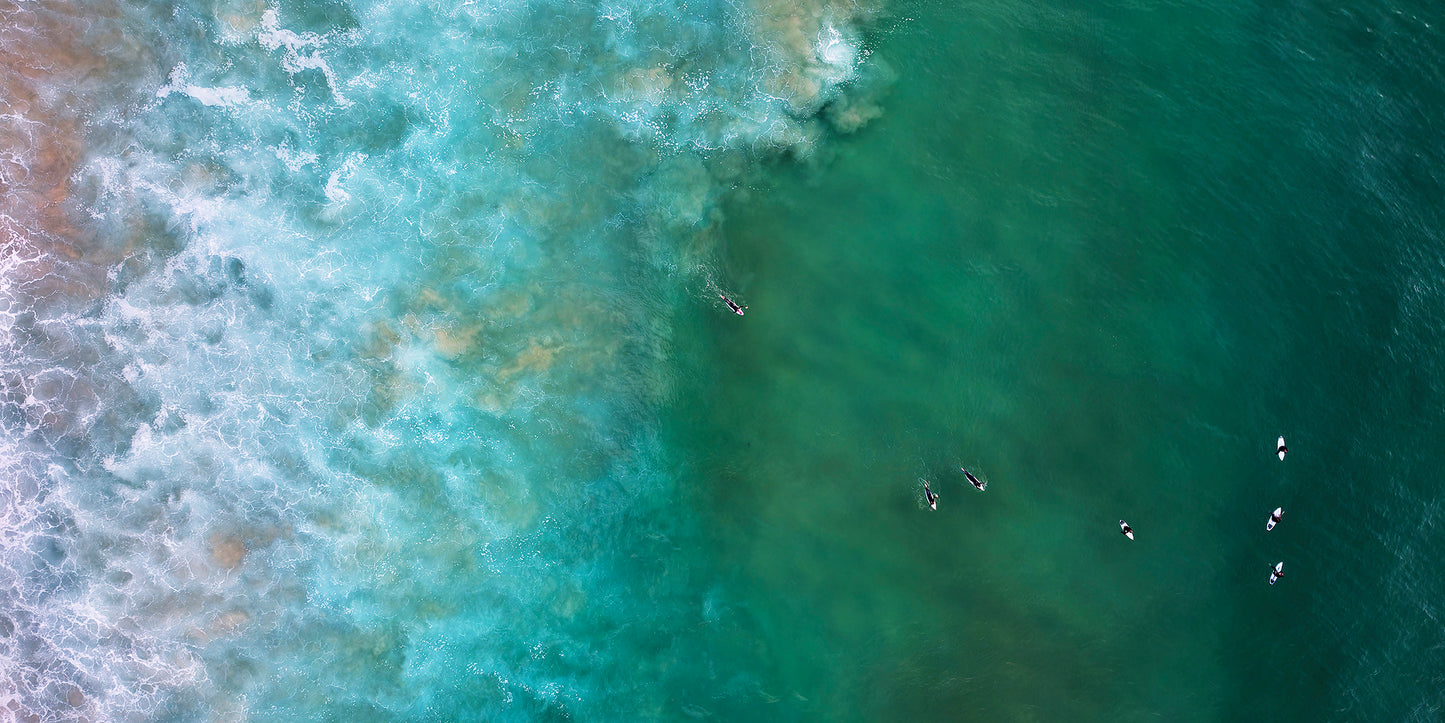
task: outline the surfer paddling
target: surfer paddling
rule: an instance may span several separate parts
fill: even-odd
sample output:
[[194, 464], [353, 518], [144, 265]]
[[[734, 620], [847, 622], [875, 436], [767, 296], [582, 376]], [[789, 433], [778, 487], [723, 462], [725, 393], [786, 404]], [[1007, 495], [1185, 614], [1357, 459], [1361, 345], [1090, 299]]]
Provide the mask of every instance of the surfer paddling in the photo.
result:
[[1277, 454], [1279, 459], [1283, 461], [1288, 451], [1284, 438], [1280, 436], [1277, 441]]
[[1281, 561], [1274, 566], [1271, 571], [1269, 582], [1272, 586], [1280, 578], [1283, 576], [1282, 567], [1283, 569], [1283, 562]]
[[969, 482], [977, 489], [981, 491], [984, 491], [986, 487], [986, 483], [981, 481], [971, 473], [961, 467], [960, 469], [966, 477]]
[[1266, 530], [1271, 531], [1280, 521], [1282, 517], [1282, 507], [1277, 507], [1271, 514], [1270, 518], [1267, 524]]
[[937, 502], [938, 496], [932, 492], [926, 479], [924, 482], [924, 489], [926, 498], [929, 505], [930, 509], [936, 511], [937, 507]]
[[1131, 526], [1128, 525], [1122, 518], [1119, 522], [1122, 534], [1126, 536], [1129, 540], [1134, 540], [1134, 533]]
[[745, 306], [740, 306], [723, 294], [719, 293], [720, 298], [725, 302], [730, 309], [738, 315], [744, 315], [744, 309], [748, 308]]

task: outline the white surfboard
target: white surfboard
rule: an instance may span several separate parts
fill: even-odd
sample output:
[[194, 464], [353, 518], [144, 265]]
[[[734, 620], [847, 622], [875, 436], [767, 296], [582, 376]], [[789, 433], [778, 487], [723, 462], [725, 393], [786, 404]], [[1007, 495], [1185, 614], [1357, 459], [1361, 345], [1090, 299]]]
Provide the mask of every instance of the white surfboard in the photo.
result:
[[1271, 531], [1281, 519], [1282, 515], [1282, 507], [1278, 507], [1272, 512], [1267, 524], [1266, 530]]
[[1122, 533], [1131, 541], [1135, 539], [1133, 530], [1122, 518], [1119, 522]]
[[1283, 562], [1281, 561], [1275, 565], [1271, 571], [1269, 582], [1272, 586], [1282, 575]]
[[937, 507], [937, 502], [938, 496], [932, 492], [927, 481], [925, 481], [924, 486], [925, 496], [931, 510], [936, 511]]
[[1277, 453], [1279, 460], [1284, 461], [1287, 451], [1287, 449], [1284, 438], [1280, 436], [1277, 441]]

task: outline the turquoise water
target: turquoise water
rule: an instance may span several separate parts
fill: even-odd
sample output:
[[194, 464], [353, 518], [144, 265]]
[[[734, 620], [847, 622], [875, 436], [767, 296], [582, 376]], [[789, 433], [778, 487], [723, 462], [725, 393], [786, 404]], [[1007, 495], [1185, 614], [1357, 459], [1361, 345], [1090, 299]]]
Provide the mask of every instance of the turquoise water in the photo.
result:
[[[0, 484], [0, 709], [12, 720], [1435, 720], [1445, 704], [1438, 485], [1445, 257], [1440, 235], [1441, 12], [1429, 4], [1060, 4], [908, 2], [574, 3], [334, 2], [8, 3], [0, 21], [4, 97], [3, 480]], [[962, 480], [960, 464], [990, 481], [981, 495]], [[742, 318], [720, 305], [720, 292], [750, 306]], [[923, 479], [941, 494], [937, 513], [923, 503]], [[1272, 456], [1277, 434], [1290, 440], [1288, 461]]]

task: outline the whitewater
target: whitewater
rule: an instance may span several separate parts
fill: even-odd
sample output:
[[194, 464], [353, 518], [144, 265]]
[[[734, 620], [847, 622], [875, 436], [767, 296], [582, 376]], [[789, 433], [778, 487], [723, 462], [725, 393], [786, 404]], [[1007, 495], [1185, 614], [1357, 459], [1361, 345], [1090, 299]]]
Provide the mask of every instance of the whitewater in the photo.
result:
[[769, 158], [806, 162], [829, 133], [852, 131], [876, 114], [861, 29], [875, 11], [855, 2], [198, 2], [169, 4], [6, 2], [3, 17], [3, 272], [0, 277], [4, 396], [0, 411], [0, 708], [9, 720], [499, 719], [675, 717], [684, 705], [667, 687], [749, 674], [697, 668], [698, 640], [670, 632], [707, 623], [708, 585], [690, 583], [675, 551], [694, 527], [687, 515], [671, 514], [680, 491], [657, 437], [657, 410], [674, 392], [667, 361], [673, 310], [739, 287], [721, 255], [719, 202]]

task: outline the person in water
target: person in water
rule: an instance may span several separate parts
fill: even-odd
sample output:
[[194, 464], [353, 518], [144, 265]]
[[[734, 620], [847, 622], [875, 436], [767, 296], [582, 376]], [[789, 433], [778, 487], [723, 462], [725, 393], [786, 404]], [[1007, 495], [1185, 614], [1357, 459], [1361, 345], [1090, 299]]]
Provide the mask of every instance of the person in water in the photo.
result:
[[732, 311], [739, 315], [744, 315], [744, 309], [749, 308], [745, 306], [740, 306], [724, 295], [720, 293], [719, 295], [725, 302]]
[[1128, 525], [1125, 521], [1121, 520], [1119, 521], [1121, 528], [1121, 533], [1127, 536], [1131, 535], [1133, 532], [1132, 527]]
[[931, 490], [927, 481], [925, 479], [924, 484], [925, 494], [931, 510], [936, 510], [936, 502], [938, 498]]
[[979, 490], [984, 491], [986, 487], [986, 483], [982, 482], [972, 474], [963, 468], [960, 468], [965, 475], [969, 482]]

